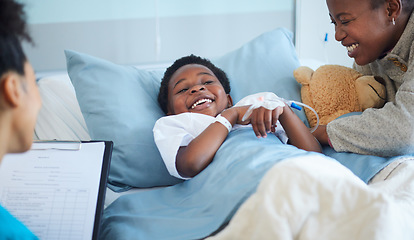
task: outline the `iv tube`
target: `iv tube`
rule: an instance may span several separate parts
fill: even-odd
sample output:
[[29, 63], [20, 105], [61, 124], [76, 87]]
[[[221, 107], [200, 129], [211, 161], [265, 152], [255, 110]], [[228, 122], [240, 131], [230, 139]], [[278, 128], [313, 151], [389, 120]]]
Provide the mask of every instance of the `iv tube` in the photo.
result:
[[319, 117], [316, 111], [311, 107], [310, 106], [303, 103], [298, 102], [294, 101], [289, 101], [298, 105], [300, 105], [309, 109], [315, 114], [317, 121], [316, 125], [309, 131], [312, 133], [318, 128], [319, 124]]
[[302, 110], [302, 108], [296, 105], [299, 105], [307, 108], [311, 110], [315, 115], [317, 119], [317, 121], [316, 125], [312, 128], [311, 128], [310, 132], [312, 133], [318, 128], [319, 124], [319, 117], [317, 113], [313, 108], [306, 104], [300, 102], [289, 100], [282, 99], [283, 101], [291, 107], [300, 110]]

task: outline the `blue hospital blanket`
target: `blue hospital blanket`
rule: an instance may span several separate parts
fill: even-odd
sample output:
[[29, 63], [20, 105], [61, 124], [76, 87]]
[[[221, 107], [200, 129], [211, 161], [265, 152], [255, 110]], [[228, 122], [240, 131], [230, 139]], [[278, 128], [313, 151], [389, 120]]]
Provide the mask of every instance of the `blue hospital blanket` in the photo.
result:
[[363, 155], [354, 153], [344, 152], [337, 152], [329, 146], [322, 147], [324, 154], [333, 158], [349, 169], [357, 176], [366, 183], [367, 183], [381, 170], [389, 164], [394, 161], [402, 157], [414, 156], [414, 154], [405, 155], [401, 156], [384, 158], [385, 157], [381, 157], [370, 155]]
[[[208, 236], [230, 220], [239, 207], [256, 189], [263, 176], [274, 164], [291, 157], [306, 157], [317, 153], [307, 152], [290, 145], [283, 145], [276, 136], [270, 134], [267, 138], [258, 139], [251, 129], [242, 128], [231, 132], [226, 140], [218, 151], [212, 163], [204, 170], [191, 180], [169, 187], [123, 195], [116, 200], [105, 210], [102, 223], [101, 239], [199, 239]], [[387, 159], [367, 157], [364, 161], [371, 162], [362, 164], [353, 156], [357, 164], [347, 166], [355, 173], [361, 173], [361, 177], [366, 179], [377, 172], [391, 160]], [[369, 170], [357, 171], [358, 167], [369, 167]], [[329, 149], [325, 149], [328, 154], [335, 155]], [[345, 160], [349, 157], [340, 154]], [[333, 161], [334, 159], [325, 157]]]
[[101, 238], [106, 239], [199, 239], [209, 235], [229, 220], [238, 208], [255, 190], [258, 184], [266, 172], [276, 163], [286, 158], [312, 154], [318, 154], [304, 151], [290, 145], [282, 144], [276, 136], [269, 134], [267, 138], [258, 139], [250, 128], [240, 128], [231, 132], [226, 140], [217, 152], [213, 161], [210, 165], [194, 178], [170, 187], [147, 191], [121, 196], [104, 211]]

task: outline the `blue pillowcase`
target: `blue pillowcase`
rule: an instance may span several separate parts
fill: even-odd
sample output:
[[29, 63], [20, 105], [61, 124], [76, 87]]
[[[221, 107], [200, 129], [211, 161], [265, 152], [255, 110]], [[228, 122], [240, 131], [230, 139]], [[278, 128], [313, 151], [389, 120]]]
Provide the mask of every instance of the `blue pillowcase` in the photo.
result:
[[[229, 77], [233, 102], [236, 103], [244, 97], [253, 94], [260, 92], [272, 92], [279, 96], [288, 100], [292, 100], [301, 102], [301, 97], [300, 92], [301, 86], [293, 77], [293, 71], [300, 65], [297, 56], [295, 48], [292, 42], [292, 33], [285, 29], [281, 28], [265, 33], [238, 49], [225, 55], [220, 58], [213, 60], [213, 63], [224, 70]], [[307, 120], [304, 111], [296, 112], [302, 121], [307, 124]]]
[[[244, 97], [248, 95], [260, 92], [272, 92], [279, 96], [288, 100], [301, 101], [301, 97], [300, 92], [301, 86], [293, 77], [293, 72], [300, 64], [292, 40], [293, 34], [289, 31], [283, 28], [278, 29], [262, 34], [240, 48], [221, 57], [212, 61], [216, 65], [224, 70], [229, 77], [231, 89], [231, 95], [235, 104]], [[305, 124], [308, 124], [304, 111], [296, 111], [296, 113]]]
[[169, 175], [154, 143], [152, 129], [156, 120], [164, 115], [157, 102], [157, 96], [162, 72], [140, 70], [131, 66], [122, 66], [94, 57], [71, 51], [66, 51], [68, 73], [75, 89], [77, 98], [91, 137], [95, 140], [110, 140], [114, 142], [112, 161], [110, 169], [109, 180], [110, 187], [115, 191], [126, 190], [132, 187], [148, 187], [174, 184], [181, 181]]
[[[109, 177], [109, 183], [111, 188], [116, 191], [127, 190], [132, 187], [148, 187], [173, 185], [182, 181], [169, 175], [154, 142], [152, 130], [156, 120], [164, 115], [157, 102], [157, 97], [163, 72], [155, 70], [151, 71], [139, 69], [132, 66], [122, 66], [88, 55], [66, 50], [66, 56], [68, 73], [74, 86], [79, 104], [90, 134], [91, 138], [97, 140], [110, 140], [114, 142], [113, 154]], [[280, 97], [292, 100], [300, 101], [300, 86], [293, 77], [293, 70], [300, 66], [292, 41], [292, 33], [285, 29], [279, 28], [261, 35], [236, 50], [216, 59], [211, 59], [213, 63], [224, 70], [227, 74], [231, 83], [231, 94], [235, 102], [250, 94], [265, 91], [275, 92]], [[297, 113], [306, 124], [306, 118], [303, 111]]]

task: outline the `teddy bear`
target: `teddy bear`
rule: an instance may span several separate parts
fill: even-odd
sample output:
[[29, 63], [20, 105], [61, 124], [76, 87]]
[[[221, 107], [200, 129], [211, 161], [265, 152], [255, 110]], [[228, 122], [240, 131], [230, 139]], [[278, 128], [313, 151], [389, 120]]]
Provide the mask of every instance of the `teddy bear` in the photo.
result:
[[[294, 78], [302, 85], [301, 90], [301, 94], [302, 102], [315, 110], [319, 117], [319, 124], [324, 125], [345, 114], [352, 112], [361, 112], [368, 108], [380, 108], [386, 103], [386, 94], [385, 83], [383, 79], [379, 77], [369, 76], [365, 76], [353, 69], [348, 67], [337, 65], [324, 65], [315, 70], [305, 66], [301, 66], [294, 70]], [[314, 127], [317, 123], [316, 115], [309, 109], [305, 108], [305, 113], [309, 123], [310, 127]]]

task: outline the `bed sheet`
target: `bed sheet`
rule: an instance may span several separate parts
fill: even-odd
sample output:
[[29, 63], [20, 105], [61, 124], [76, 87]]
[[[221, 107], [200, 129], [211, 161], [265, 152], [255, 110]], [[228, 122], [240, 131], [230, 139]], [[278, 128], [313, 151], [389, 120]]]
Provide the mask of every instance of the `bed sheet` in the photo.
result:
[[258, 139], [250, 129], [241, 128], [231, 132], [226, 140], [217, 152], [213, 162], [199, 174], [192, 179], [170, 187], [124, 195], [121, 196], [105, 209], [102, 225], [101, 239], [198, 239], [206, 237], [228, 222], [240, 205], [255, 191], [257, 186], [264, 175], [274, 164], [290, 157], [299, 156], [317, 155], [321, 154], [307, 152], [290, 145], [282, 144], [276, 136], [270, 135], [266, 138]]
[[[414, 172], [414, 156], [401, 156], [393, 161], [374, 176], [367, 184], [371, 184], [381, 183], [377, 186], [389, 188], [390, 186], [396, 188], [398, 184], [398, 186], [404, 186], [410, 183], [405, 176]], [[115, 192], [108, 188], [106, 194], [104, 208], [108, 206], [118, 198], [123, 195], [131, 194], [144, 191], [149, 191], [162, 188], [164, 187], [154, 187], [152, 188], [133, 188], [127, 191], [121, 192]], [[392, 177], [400, 179], [398, 183], [394, 180], [393, 183], [387, 183], [383, 184], [382, 182]]]
[[[230, 220], [241, 204], [254, 192], [262, 177], [270, 167], [288, 157], [303, 154], [286, 149], [286, 155], [280, 155], [271, 160], [267, 153], [278, 155], [271, 150], [266, 150], [265, 161], [262, 155], [263, 148], [259, 147], [256, 152], [245, 151], [253, 146], [241, 144], [240, 152], [231, 148], [232, 152], [236, 152], [234, 162], [224, 160], [221, 167], [225, 166], [233, 170], [215, 176], [222, 181], [205, 184], [181, 184], [173, 187], [152, 189], [148, 190], [137, 189], [121, 194], [111, 194], [109, 188], [106, 200], [106, 207], [117, 200], [120, 195], [133, 195], [129, 197], [124, 197], [110, 208], [112, 212], [104, 213], [109, 218], [105, 223], [109, 226], [106, 231], [120, 237], [116, 239], [123, 239], [127, 235], [122, 232], [122, 228], [113, 225], [110, 218], [122, 217], [129, 214], [132, 221], [124, 225], [130, 228], [128, 232], [132, 236], [136, 235], [135, 226], [145, 219], [140, 212], [134, 216], [133, 212], [143, 208], [149, 217], [152, 210], [147, 207], [161, 207], [156, 210], [160, 216], [169, 216], [177, 211], [174, 204], [178, 204], [185, 213], [189, 213], [188, 220], [183, 222], [189, 227], [177, 231], [193, 231], [192, 214], [198, 214], [199, 221], [194, 224], [201, 226], [194, 233], [190, 233], [188, 238], [195, 238], [208, 235]], [[75, 97], [73, 86], [71, 85], [67, 74], [60, 74], [58, 78], [56, 76], [44, 77], [39, 81], [40, 90], [44, 101], [44, 106], [39, 115], [39, 120], [36, 129], [36, 139], [89, 140], [88, 132]], [[324, 153], [334, 158], [352, 171], [357, 176], [367, 182], [380, 170], [391, 162], [390, 166], [381, 171], [371, 182], [372, 188], [378, 188], [384, 191], [397, 188], [388, 181], [392, 176], [392, 179], [400, 179], [399, 185], [403, 188], [411, 182], [404, 177], [413, 172], [413, 168], [409, 171], [396, 171], [400, 169], [409, 169], [405, 160], [410, 156], [402, 156], [390, 159], [384, 159], [372, 156], [360, 156], [349, 153], [337, 153], [328, 148], [324, 148]], [[243, 174], [236, 174], [241, 168], [236, 159], [243, 154], [257, 154], [253, 157], [240, 162], [247, 163], [244, 173], [255, 175], [246, 178]], [[200, 201], [193, 205], [193, 209], [186, 208], [187, 198], [192, 198], [195, 194], [196, 198], [190, 201]], [[159, 201], [156, 197], [173, 196], [173, 204], [167, 201]], [[158, 231], [163, 228], [161, 224], [149, 231]], [[177, 234], [175, 239], [186, 239], [185, 235]], [[255, 174], [248, 171], [257, 168], [261, 169]], [[150, 221], [142, 226], [150, 226], [154, 223]], [[168, 232], [165, 237], [170, 239], [172, 232]], [[175, 219], [174, 217], [163, 223], [167, 224]], [[223, 201], [223, 207], [214, 208]], [[176, 218], [185, 217], [180, 212]], [[378, 182], [382, 183], [385, 178], [387, 184], [377, 184]], [[205, 206], [205, 201], [213, 201]], [[308, 158], [307, 153], [301, 157]], [[215, 211], [220, 212], [214, 217]], [[227, 186], [226, 180], [231, 180]], [[148, 196], [146, 201], [142, 196]], [[119, 230], [119, 235], [114, 233]], [[115, 212], [119, 209], [119, 215]], [[126, 204], [129, 200], [131, 205]], [[220, 150], [224, 152], [230, 150]], [[232, 155], [228, 153], [222, 155]]]
[[[326, 224], [336, 217], [338, 212], [348, 220], [340, 222], [345, 225], [355, 217], [362, 207], [363, 203], [369, 204], [370, 199], [375, 206], [375, 201], [381, 194], [381, 190], [371, 191], [367, 184], [342, 164], [332, 158], [320, 154], [307, 152], [296, 148], [290, 145], [276, 145], [277, 136], [269, 135], [267, 139], [257, 139], [250, 129], [239, 129], [230, 133], [227, 139], [217, 153], [214, 160], [207, 168], [194, 178], [174, 186], [148, 191], [129, 194], [121, 196], [108, 206], [104, 213], [102, 228], [102, 239], [198, 239], [207, 237], [227, 224], [240, 207], [256, 190], [263, 177], [269, 169], [278, 168], [285, 181], [279, 181], [277, 177], [269, 192], [276, 192], [276, 196], [286, 200], [277, 204], [286, 205], [293, 205], [301, 207], [294, 216], [302, 217], [301, 211], [308, 211], [308, 217], [315, 216]], [[290, 170], [282, 164], [293, 158], [302, 163], [308, 164], [296, 164], [297, 169]], [[359, 193], [358, 209], [351, 214], [346, 210], [354, 208], [352, 198]], [[291, 197], [287, 198], [284, 191], [292, 186]], [[336, 194], [344, 197], [340, 199], [343, 204], [337, 203]], [[400, 209], [391, 204], [392, 209], [396, 209], [396, 214]], [[313, 239], [318, 235], [310, 230], [309, 235], [314, 234]], [[264, 211], [272, 212], [271, 208], [265, 207]], [[364, 219], [360, 219], [359, 225], [363, 226]], [[354, 188], [345, 188], [347, 183]], [[259, 225], [262, 224], [251, 222], [249, 224]], [[296, 223], [297, 218], [289, 221]], [[313, 179], [306, 175], [320, 178]], [[383, 161], [393, 161], [391, 158]], [[296, 227], [306, 227], [297, 224]], [[403, 219], [407, 216], [400, 214]], [[318, 200], [324, 201], [322, 205]], [[397, 213], [395, 217], [401, 216]], [[294, 233], [289, 232], [290, 236]], [[352, 158], [347, 160], [356, 160]]]

